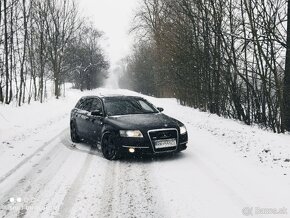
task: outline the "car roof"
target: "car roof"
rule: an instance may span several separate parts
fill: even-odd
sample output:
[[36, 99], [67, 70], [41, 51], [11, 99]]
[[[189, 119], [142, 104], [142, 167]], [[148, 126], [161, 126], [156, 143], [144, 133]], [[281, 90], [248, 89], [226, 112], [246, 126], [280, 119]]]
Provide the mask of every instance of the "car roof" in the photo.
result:
[[107, 99], [126, 99], [135, 98], [142, 99], [142, 97], [138, 96], [129, 96], [125, 95], [111, 94], [100, 94], [98, 95], [93, 95], [87, 96], [83, 96], [82, 99], [89, 98], [100, 98], [104, 100]]

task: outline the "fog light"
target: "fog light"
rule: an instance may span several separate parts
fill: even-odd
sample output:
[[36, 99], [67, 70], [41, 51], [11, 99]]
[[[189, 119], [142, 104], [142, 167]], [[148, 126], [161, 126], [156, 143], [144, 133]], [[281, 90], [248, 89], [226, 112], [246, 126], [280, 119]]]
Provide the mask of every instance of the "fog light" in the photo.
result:
[[132, 153], [136, 152], [135, 151], [135, 149], [133, 148], [129, 148], [129, 152]]

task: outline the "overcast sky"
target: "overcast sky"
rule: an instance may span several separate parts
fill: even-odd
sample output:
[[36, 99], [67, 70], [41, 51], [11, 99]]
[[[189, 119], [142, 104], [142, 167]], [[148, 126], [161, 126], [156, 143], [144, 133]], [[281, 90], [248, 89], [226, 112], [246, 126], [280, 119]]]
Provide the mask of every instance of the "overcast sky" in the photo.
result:
[[138, 0], [77, 0], [81, 11], [81, 14], [87, 17], [91, 17], [91, 19], [95, 25], [98, 29], [104, 32], [104, 39], [102, 42], [102, 47], [104, 48], [105, 52], [111, 63], [112, 67], [114, 67], [118, 61], [129, 53], [132, 42], [132, 37], [128, 36], [128, 32], [131, 25], [132, 19], [136, 10]]

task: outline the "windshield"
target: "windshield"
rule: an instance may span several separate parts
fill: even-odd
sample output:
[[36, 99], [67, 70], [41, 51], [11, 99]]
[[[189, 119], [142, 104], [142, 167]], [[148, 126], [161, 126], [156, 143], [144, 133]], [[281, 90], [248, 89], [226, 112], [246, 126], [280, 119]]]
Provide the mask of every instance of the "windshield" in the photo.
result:
[[151, 104], [146, 101], [142, 99], [134, 98], [127, 98], [119, 99], [121, 98], [116, 99], [112, 98], [110, 99], [106, 99], [104, 103], [105, 109], [108, 116], [120, 115], [135, 114], [139, 114], [156, 113], [158, 112]]

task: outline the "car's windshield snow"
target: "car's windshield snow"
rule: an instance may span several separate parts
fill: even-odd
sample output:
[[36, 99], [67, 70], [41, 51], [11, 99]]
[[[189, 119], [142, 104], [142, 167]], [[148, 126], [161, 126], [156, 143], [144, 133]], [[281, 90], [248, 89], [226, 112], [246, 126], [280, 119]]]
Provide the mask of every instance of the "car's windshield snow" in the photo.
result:
[[142, 99], [133, 98], [119, 99], [115, 99], [111, 98], [113, 99], [106, 99], [104, 103], [105, 109], [108, 116], [120, 115], [135, 114], [155, 113], [159, 112], [154, 108], [154, 107], [144, 100]]

